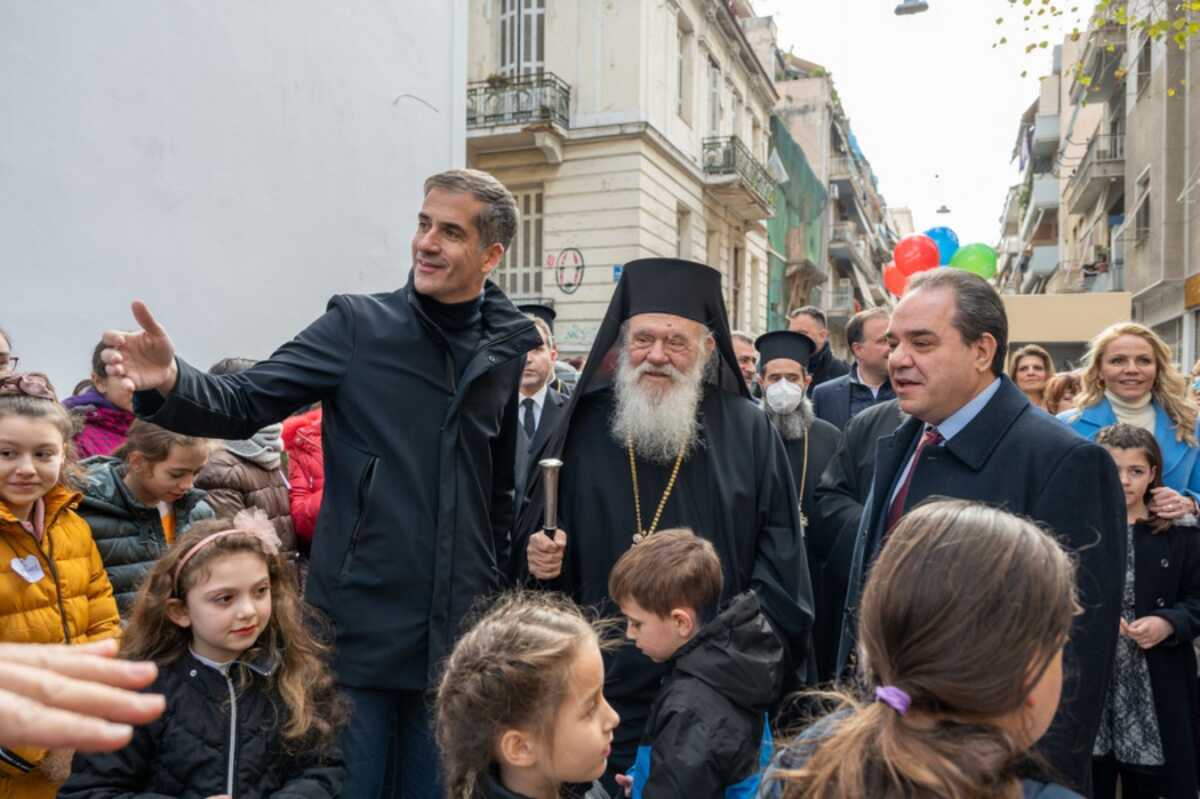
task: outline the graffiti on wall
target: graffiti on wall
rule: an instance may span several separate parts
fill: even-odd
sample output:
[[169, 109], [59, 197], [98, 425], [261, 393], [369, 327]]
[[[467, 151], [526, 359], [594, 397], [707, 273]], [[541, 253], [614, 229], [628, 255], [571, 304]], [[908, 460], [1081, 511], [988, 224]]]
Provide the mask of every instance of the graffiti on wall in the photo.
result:
[[572, 247], [567, 247], [555, 254], [551, 253], [546, 255], [546, 268], [554, 271], [556, 284], [562, 292], [569, 295], [575, 293], [583, 283], [586, 267], [584, 257], [579, 249]]
[[588, 352], [598, 331], [598, 325], [593, 323], [568, 322], [564, 324], [560, 322], [556, 327], [555, 336], [558, 349], [565, 352], [582, 353]]

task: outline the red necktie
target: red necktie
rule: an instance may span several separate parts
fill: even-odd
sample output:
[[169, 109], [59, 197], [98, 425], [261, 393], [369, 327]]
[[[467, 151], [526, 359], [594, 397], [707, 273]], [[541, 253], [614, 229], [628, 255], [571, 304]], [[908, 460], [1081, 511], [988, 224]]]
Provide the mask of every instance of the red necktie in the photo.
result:
[[911, 459], [911, 467], [897, 491], [888, 512], [885, 529], [885, 535], [892, 530], [903, 514], [908, 493], [913, 477], [918, 466], [921, 453], [928, 446], [940, 446], [945, 440], [937, 429], [930, 427], [926, 430], [921, 438]]

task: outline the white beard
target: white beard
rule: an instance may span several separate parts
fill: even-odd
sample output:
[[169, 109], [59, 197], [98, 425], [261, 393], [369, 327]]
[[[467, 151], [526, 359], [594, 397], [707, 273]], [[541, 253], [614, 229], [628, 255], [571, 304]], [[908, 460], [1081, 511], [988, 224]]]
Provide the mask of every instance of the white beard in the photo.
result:
[[813, 422], [814, 414], [811, 398], [805, 396], [800, 402], [796, 409], [786, 414], [778, 414], [767, 408], [766, 411], [769, 418], [776, 427], [785, 441], [797, 440], [803, 437]]
[[[610, 426], [611, 434], [623, 447], [632, 441], [637, 457], [655, 463], [672, 464], [681, 452], [686, 456], [696, 444], [698, 424], [697, 410], [702, 396], [706, 361], [699, 358], [689, 373], [684, 374], [671, 365], [655, 367], [645, 361], [636, 368], [630, 365], [627, 352], [622, 349], [614, 386], [615, 404]], [[671, 375], [673, 383], [663, 391], [645, 387], [638, 379], [647, 372]]]

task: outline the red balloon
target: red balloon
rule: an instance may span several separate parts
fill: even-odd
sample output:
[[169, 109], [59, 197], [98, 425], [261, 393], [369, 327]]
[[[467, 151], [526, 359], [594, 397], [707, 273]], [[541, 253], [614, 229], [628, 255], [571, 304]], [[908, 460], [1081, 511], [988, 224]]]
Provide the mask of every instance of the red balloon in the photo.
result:
[[906, 288], [908, 276], [901, 271], [894, 262], [890, 262], [883, 268], [883, 282], [886, 289], [892, 294], [897, 297], [902, 296]]
[[911, 275], [937, 267], [941, 261], [939, 248], [933, 239], [923, 234], [915, 234], [903, 238], [896, 247], [894, 253], [894, 262], [899, 270], [906, 275]]

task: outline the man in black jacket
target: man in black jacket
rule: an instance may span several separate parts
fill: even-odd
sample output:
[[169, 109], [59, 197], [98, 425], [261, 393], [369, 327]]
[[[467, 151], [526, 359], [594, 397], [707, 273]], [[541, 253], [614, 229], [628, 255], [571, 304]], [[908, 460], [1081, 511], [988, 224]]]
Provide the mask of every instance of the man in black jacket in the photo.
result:
[[845, 665], [853, 645], [854, 613], [869, 566], [903, 512], [936, 495], [987, 502], [1028, 517], [1052, 530], [1078, 561], [1077, 585], [1082, 609], [1065, 650], [1071, 673], [1053, 726], [1037, 747], [1056, 771], [1086, 795], [1090, 783], [1091, 753], [1112, 668], [1124, 580], [1126, 530], [1123, 492], [1114, 463], [1105, 451], [1034, 407], [1003, 373], [1009, 331], [1003, 303], [992, 287], [976, 275], [953, 269], [938, 269], [915, 276], [893, 314], [888, 336], [892, 349], [888, 367], [901, 409], [911, 416], [891, 435], [878, 439], [873, 483], [856, 536], [838, 669]]
[[829, 342], [829, 333], [825, 314], [814, 306], [805, 306], [789, 312], [789, 331], [801, 333], [809, 337], [816, 345], [816, 351], [808, 363], [809, 373], [812, 379], [807, 389], [810, 397], [818, 386], [828, 381], [849, 373], [849, 365], [833, 354]]
[[333, 297], [325, 314], [267, 359], [238, 374], [212, 377], [176, 358], [171, 340], [139, 301], [133, 308], [141, 333], [106, 332], [106, 368], [134, 390], [137, 414], [169, 429], [217, 438], [241, 439], [313, 402], [322, 401], [326, 488], [312, 551], [307, 599], [331, 617], [336, 635], [335, 671], [355, 707], [343, 743], [347, 759], [346, 797], [379, 797], [387, 769], [407, 797], [441, 796], [425, 697], [474, 600], [499, 589], [513, 511], [513, 468], [517, 429], [517, 390], [525, 353], [542, 342], [534, 327], [486, 277], [499, 263], [515, 231], [517, 210], [511, 194], [489, 174], [471, 170], [455, 170], [429, 177], [412, 245], [413, 266], [407, 286], [387, 294]]

